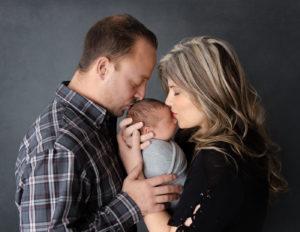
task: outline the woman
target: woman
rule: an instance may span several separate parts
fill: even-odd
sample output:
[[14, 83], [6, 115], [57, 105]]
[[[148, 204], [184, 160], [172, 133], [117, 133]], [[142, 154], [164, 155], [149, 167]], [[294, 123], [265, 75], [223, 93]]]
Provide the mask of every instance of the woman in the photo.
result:
[[[173, 116], [177, 119], [179, 128], [184, 129], [194, 128], [189, 141], [195, 144], [193, 157], [180, 201], [171, 218], [166, 212], [162, 212], [146, 215], [144, 219], [149, 231], [244, 231], [262, 231], [267, 209], [268, 202], [278, 193], [286, 189], [287, 183], [280, 173], [280, 163], [274, 154], [275, 145], [266, 134], [264, 127], [264, 112], [260, 104], [258, 94], [247, 81], [236, 54], [230, 46], [222, 40], [210, 37], [196, 37], [178, 44], [161, 60], [158, 68], [163, 87], [168, 93], [166, 104], [170, 106]], [[128, 164], [132, 166], [137, 164]]]

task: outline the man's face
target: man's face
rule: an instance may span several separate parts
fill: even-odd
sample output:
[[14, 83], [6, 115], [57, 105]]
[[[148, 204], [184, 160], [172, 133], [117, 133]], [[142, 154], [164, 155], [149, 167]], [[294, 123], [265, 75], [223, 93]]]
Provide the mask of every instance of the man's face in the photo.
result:
[[147, 83], [150, 78], [156, 63], [156, 50], [149, 42], [144, 39], [137, 39], [131, 53], [126, 55], [119, 60], [115, 63], [112, 62], [112, 68], [109, 74], [109, 79], [108, 88], [111, 90], [108, 94], [110, 104], [106, 107], [113, 115], [118, 116], [122, 116], [125, 110], [127, 110], [136, 100], [140, 100], [144, 98], [145, 94], [146, 88]]

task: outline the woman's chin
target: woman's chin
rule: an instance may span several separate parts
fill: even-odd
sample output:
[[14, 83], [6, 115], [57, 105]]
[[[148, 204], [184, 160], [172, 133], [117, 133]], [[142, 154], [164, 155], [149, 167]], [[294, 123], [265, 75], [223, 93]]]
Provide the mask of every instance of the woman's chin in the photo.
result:
[[177, 125], [179, 129], [188, 129], [190, 127], [187, 127], [184, 125], [178, 123]]

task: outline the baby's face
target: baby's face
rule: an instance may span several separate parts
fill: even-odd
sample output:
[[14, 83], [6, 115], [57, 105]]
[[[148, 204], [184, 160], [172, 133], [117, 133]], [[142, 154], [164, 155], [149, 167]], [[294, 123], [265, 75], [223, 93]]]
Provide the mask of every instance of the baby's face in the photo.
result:
[[155, 138], [163, 140], [167, 140], [171, 139], [174, 134], [175, 133], [177, 120], [173, 117], [169, 108], [167, 107], [162, 108], [164, 109], [157, 110], [157, 113], [160, 119], [160, 120], [153, 129], [154, 129], [155, 137]]

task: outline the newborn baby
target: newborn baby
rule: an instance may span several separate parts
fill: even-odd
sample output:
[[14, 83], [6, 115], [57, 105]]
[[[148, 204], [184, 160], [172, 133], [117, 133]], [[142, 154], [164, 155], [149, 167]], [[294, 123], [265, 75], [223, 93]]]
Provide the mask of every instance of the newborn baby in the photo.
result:
[[[141, 135], [152, 132], [155, 136], [151, 140], [151, 144], [142, 152], [144, 167], [144, 176], [148, 178], [164, 174], [168, 174], [172, 173], [177, 175], [177, 179], [171, 183], [174, 184], [178, 184], [183, 186], [185, 181], [187, 164], [185, 155], [180, 147], [171, 139], [175, 133], [177, 120], [172, 115], [169, 107], [162, 102], [154, 99], [144, 99], [134, 104], [128, 111], [127, 116], [133, 119], [133, 123], [139, 122], [143, 122], [143, 126], [140, 130]], [[179, 200], [172, 202], [169, 211], [172, 212], [176, 206]]]

